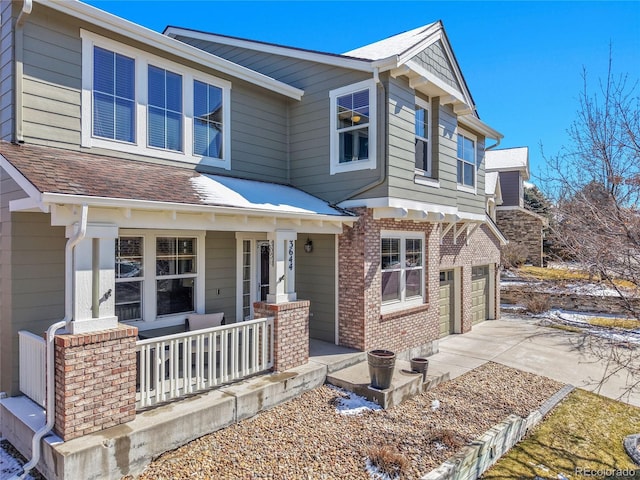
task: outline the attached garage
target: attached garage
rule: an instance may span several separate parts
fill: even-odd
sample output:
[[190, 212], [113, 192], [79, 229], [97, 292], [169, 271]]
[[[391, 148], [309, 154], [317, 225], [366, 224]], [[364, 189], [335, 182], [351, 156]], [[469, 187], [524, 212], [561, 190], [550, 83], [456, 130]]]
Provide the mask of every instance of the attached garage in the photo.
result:
[[481, 266], [472, 267], [472, 281], [471, 300], [472, 304], [471, 309], [472, 324], [476, 324], [485, 320], [489, 317], [489, 293], [490, 289], [489, 272], [489, 265]]
[[439, 313], [440, 336], [441, 338], [455, 332], [455, 292], [454, 271], [452, 270], [440, 271], [439, 304]]

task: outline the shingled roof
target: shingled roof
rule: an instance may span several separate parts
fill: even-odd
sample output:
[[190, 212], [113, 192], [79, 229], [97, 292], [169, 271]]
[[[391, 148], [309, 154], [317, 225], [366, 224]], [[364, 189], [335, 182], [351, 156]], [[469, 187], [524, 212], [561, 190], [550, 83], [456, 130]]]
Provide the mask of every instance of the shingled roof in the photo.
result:
[[278, 213], [290, 213], [346, 216], [344, 212], [332, 207], [326, 202], [291, 186], [198, 173], [191, 167], [158, 164], [56, 148], [0, 142], [0, 155], [28, 182], [40, 193], [118, 199], [193, 205], [205, 205], [247, 209]]

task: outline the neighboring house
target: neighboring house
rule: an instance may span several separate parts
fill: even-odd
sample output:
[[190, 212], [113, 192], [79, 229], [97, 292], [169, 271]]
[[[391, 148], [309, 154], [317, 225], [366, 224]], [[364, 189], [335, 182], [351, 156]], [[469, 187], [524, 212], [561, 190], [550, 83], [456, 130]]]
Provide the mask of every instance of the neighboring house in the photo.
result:
[[510, 242], [516, 244], [524, 246], [527, 251], [526, 263], [536, 266], [544, 266], [543, 246], [544, 232], [548, 225], [548, 221], [540, 215], [525, 208], [524, 199], [525, 182], [530, 179], [528, 147], [519, 147], [491, 150], [486, 153], [486, 172], [487, 177], [491, 176], [492, 182], [495, 186], [494, 190], [487, 189], [487, 195], [496, 195], [494, 206], [488, 208], [501, 231]]
[[[146, 379], [163, 374], [164, 370], [145, 371], [145, 355], [154, 355], [159, 369], [173, 364], [174, 346], [157, 346], [150, 354], [137, 339], [182, 328], [193, 313], [224, 313], [226, 331], [256, 348], [273, 348], [255, 366], [257, 351], [242, 360], [243, 375], [269, 369], [284, 370], [307, 362], [310, 338], [359, 349], [387, 348], [405, 357], [436, 351], [439, 337], [469, 331], [475, 323], [499, 317], [499, 246], [507, 242], [486, 212], [485, 157], [503, 136], [482, 121], [440, 21], [340, 55], [323, 53], [171, 27], [161, 35], [79, 2], [34, 1], [25, 3], [2, 1], [2, 51], [7, 53], [0, 74], [1, 273], [0, 290], [0, 390], [14, 396], [21, 392], [17, 331], [28, 330], [38, 335], [63, 318], [67, 330], [56, 336], [56, 396], [69, 403], [56, 403], [56, 431], [64, 440], [128, 421], [136, 415], [132, 402], [158, 402], [139, 390]], [[227, 346], [226, 336], [193, 339], [194, 356]], [[84, 396], [76, 392], [92, 392], [93, 401], [118, 398], [113, 409], [75, 410]], [[118, 376], [112, 383], [79, 373], [91, 369]], [[82, 420], [99, 411], [109, 422]], [[238, 330], [243, 324], [264, 330]]]

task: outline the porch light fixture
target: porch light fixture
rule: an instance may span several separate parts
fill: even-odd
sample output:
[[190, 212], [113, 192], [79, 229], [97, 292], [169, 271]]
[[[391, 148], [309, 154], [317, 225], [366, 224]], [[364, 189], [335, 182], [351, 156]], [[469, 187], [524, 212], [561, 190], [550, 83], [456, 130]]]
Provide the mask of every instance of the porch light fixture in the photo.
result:
[[356, 114], [352, 116], [351, 119], [353, 123], [357, 123], [360, 122], [361, 118], [361, 116], [357, 114]]
[[306, 253], [311, 253], [313, 250], [313, 242], [308, 238], [305, 244], [304, 245], [304, 249]]

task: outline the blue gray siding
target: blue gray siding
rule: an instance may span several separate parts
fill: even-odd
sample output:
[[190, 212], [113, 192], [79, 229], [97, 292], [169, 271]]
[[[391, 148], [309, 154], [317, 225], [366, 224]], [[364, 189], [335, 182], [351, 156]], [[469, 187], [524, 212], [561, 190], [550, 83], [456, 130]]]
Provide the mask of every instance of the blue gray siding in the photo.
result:
[[0, 140], [11, 141], [13, 138], [13, 98], [14, 94], [13, 85], [13, 79], [14, 41], [12, 31], [12, 26], [14, 19], [12, 16], [12, 8], [13, 2], [4, 0], [0, 4], [0, 113]]
[[[82, 70], [80, 29], [83, 28], [119, 40], [112, 33], [104, 32], [97, 27], [80, 23], [74, 19], [42, 7], [35, 10], [26, 18], [24, 29], [24, 125], [25, 142], [78, 150], [81, 142], [81, 78]], [[132, 46], [203, 71], [203, 72], [232, 82], [231, 98], [232, 166], [234, 174], [243, 177], [285, 183], [287, 179], [287, 99], [263, 89], [212, 70], [200, 67], [134, 43]], [[158, 163], [171, 163], [166, 161], [108, 150], [93, 148], [91, 152], [124, 158], [141, 159]], [[220, 172], [216, 167], [202, 167], [205, 171]], [[193, 168], [193, 164], [183, 164], [189, 168]]]
[[457, 79], [452, 65], [448, 58], [441, 41], [437, 41], [415, 56], [412, 59], [428, 71], [432, 73], [445, 82], [459, 91], [463, 91]]

